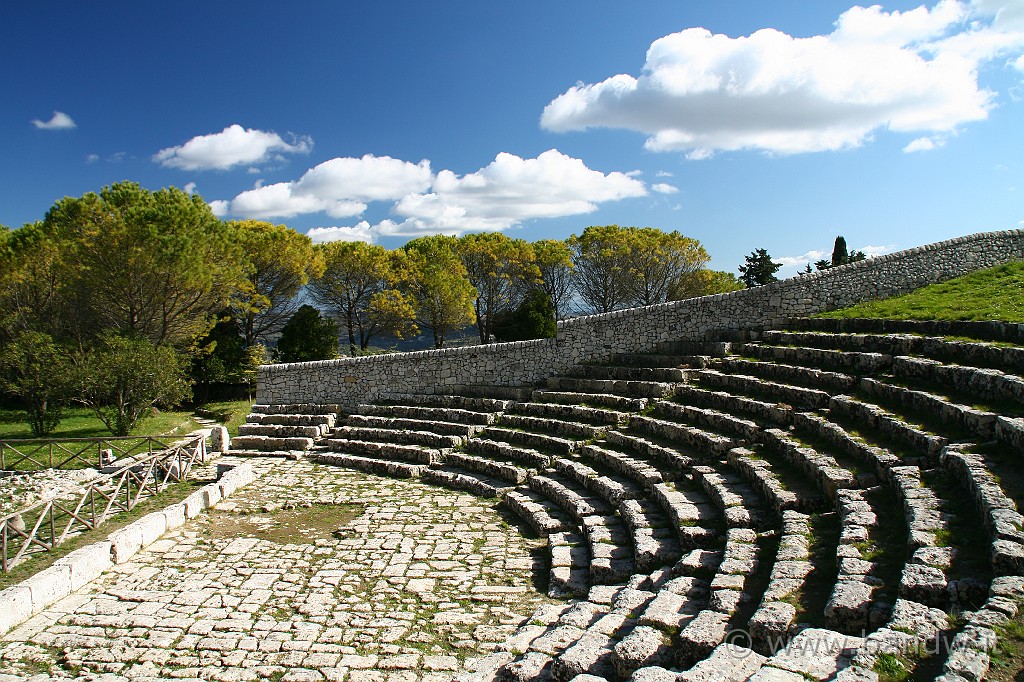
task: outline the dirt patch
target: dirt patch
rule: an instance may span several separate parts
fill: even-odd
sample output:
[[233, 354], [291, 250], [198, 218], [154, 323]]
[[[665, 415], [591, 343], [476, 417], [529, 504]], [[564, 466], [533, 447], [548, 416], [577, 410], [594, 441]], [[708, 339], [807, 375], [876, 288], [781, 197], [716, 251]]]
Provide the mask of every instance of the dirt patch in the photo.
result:
[[328, 539], [346, 531], [342, 528], [365, 513], [365, 506], [358, 504], [315, 504], [311, 506], [263, 512], [245, 513], [211, 510], [207, 528], [212, 537], [228, 539], [242, 537], [261, 539], [281, 544], [308, 544], [320, 539]]

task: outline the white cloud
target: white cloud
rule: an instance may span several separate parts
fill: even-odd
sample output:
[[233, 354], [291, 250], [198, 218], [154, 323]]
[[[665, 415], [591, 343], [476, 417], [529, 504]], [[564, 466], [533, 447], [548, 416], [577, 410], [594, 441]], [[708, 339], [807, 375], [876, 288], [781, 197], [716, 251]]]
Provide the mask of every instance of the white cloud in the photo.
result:
[[650, 189], [656, 192], [664, 194], [676, 194], [679, 190], [678, 188], [672, 185], [665, 183], [657, 183], [652, 185], [651, 185]]
[[980, 62], [1002, 54], [1024, 52], [1024, 33], [1017, 26], [1017, 12], [1005, 1], [993, 19], [957, 0], [942, 0], [931, 8], [921, 7], [905, 12], [883, 12], [879, 6], [852, 8], [840, 16], [832, 33], [799, 39], [773, 29], [764, 29], [745, 37], [732, 38], [695, 27], [663, 37], [650, 46], [641, 76], [620, 74], [595, 84], [577, 84], [548, 104], [541, 117], [542, 127], [556, 132], [597, 127], [632, 129], [647, 134], [646, 147], [651, 150], [684, 152], [691, 159], [705, 159], [720, 151], [754, 149], [779, 154], [845, 149], [862, 145], [877, 130], [931, 134], [954, 131], [959, 124], [986, 119], [995, 94], [979, 86], [977, 71]]
[[214, 200], [209, 202], [209, 205], [213, 214], [218, 217], [223, 218], [228, 216], [230, 209], [230, 202], [223, 200]]
[[903, 151], [907, 153], [926, 151], [930, 151], [945, 145], [945, 140], [938, 137], [921, 137], [913, 140], [904, 147]]
[[336, 241], [361, 241], [369, 243], [373, 243], [375, 239], [375, 233], [367, 221], [362, 221], [351, 227], [319, 227], [308, 230], [307, 234], [314, 243], [322, 243]]
[[34, 119], [30, 122], [38, 129], [45, 130], [58, 130], [73, 129], [77, 127], [76, 123], [68, 114], [58, 111], [54, 111], [52, 116], [49, 120], [45, 121]]
[[664, 171], [659, 171], [656, 173], [656, 177], [674, 177], [674, 174], [672, 172]]
[[785, 267], [803, 267], [808, 263], [812, 264], [817, 261], [821, 260], [827, 256], [831, 257], [831, 252], [826, 253], [825, 251], [817, 250], [812, 250], [798, 256], [784, 256], [771, 259], [775, 262], [780, 263]]
[[424, 160], [414, 164], [386, 156], [378, 157], [368, 154], [360, 158], [345, 157], [330, 159], [307, 171], [296, 184], [297, 192], [331, 200], [382, 201], [399, 199], [407, 194], [426, 191], [430, 186], [432, 178], [429, 161]]
[[299, 180], [254, 188], [225, 203], [232, 215], [251, 218], [290, 217], [301, 214], [322, 212], [336, 218], [361, 215], [372, 201], [393, 202], [392, 210], [399, 220], [385, 220], [371, 228], [376, 234], [409, 236], [488, 230], [502, 230], [534, 218], [549, 218], [592, 213], [600, 203], [647, 195], [645, 183], [620, 172], [603, 173], [589, 168], [581, 161], [551, 149], [532, 160], [501, 152], [490, 165], [462, 177], [446, 169], [432, 175], [429, 160], [416, 164], [387, 157], [336, 158], [308, 170]]
[[240, 217], [261, 219], [277, 217], [287, 218], [302, 214], [322, 212], [336, 218], [360, 215], [367, 207], [365, 203], [342, 200], [328, 200], [309, 194], [296, 193], [294, 183], [285, 182], [262, 186], [241, 193], [230, 202], [230, 213]]
[[525, 159], [509, 153], [499, 153], [492, 163], [476, 172], [460, 177], [448, 170], [440, 171], [435, 178], [430, 193], [406, 195], [394, 206], [397, 215], [419, 221], [432, 231], [459, 231], [502, 230], [530, 219], [586, 214], [595, 211], [599, 203], [647, 195], [644, 183], [619, 172], [603, 173], [589, 168], [579, 159], [571, 158], [552, 148], [533, 159]]
[[188, 194], [194, 194], [197, 186], [195, 182], [189, 182], [184, 185], [183, 190], [185, 192]]
[[281, 159], [280, 153], [308, 153], [312, 148], [312, 139], [307, 136], [295, 137], [289, 144], [276, 133], [244, 128], [236, 123], [217, 133], [197, 136], [179, 146], [162, 149], [153, 156], [153, 160], [164, 166], [190, 170], [225, 170], [240, 165], [247, 165]]
[[99, 154], [91, 153], [86, 156], [86, 162], [90, 164], [97, 162], [100, 158]]
[[876, 246], [872, 245], [864, 246], [857, 250], [863, 251], [869, 258], [894, 252], [898, 250], [898, 245], [893, 244], [891, 245]]

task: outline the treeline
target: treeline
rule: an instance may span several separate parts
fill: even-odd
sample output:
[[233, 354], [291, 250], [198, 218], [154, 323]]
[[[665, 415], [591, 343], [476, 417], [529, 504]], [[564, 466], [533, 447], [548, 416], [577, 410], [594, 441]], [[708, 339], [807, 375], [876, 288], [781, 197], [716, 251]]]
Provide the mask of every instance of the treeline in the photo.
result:
[[[320, 359], [337, 355], [339, 334], [351, 355], [364, 352], [381, 336], [407, 338], [429, 333], [438, 348], [455, 332], [474, 324], [481, 343], [553, 336], [555, 320], [577, 313], [602, 312], [742, 288], [735, 275], [707, 270], [708, 254], [695, 239], [651, 228], [595, 226], [565, 240], [524, 241], [496, 233], [421, 237], [393, 250], [360, 242], [314, 243], [289, 227], [258, 221], [220, 221], [201, 198], [173, 188], [151, 192], [127, 181], [81, 197], [59, 200], [40, 221], [15, 230], [0, 227], [0, 374], [3, 390], [26, 403], [35, 433], [51, 431], [63, 405], [71, 401], [91, 406], [114, 433], [125, 433], [154, 405], [172, 405], [188, 398], [192, 386], [253, 380], [256, 367], [263, 362]], [[276, 357], [266, 351], [277, 339]]]

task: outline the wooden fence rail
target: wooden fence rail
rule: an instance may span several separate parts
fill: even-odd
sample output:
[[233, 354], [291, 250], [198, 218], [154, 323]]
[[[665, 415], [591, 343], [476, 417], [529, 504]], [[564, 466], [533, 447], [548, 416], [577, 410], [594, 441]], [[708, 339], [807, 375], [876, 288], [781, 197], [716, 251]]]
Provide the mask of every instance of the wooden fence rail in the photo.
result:
[[0, 470], [34, 470], [50, 468], [60, 469], [89, 467], [102, 468], [120, 459], [167, 450], [171, 445], [153, 436], [125, 436], [127, 437], [44, 439], [22, 439], [0, 440]]
[[[80, 492], [62, 497], [38, 501], [24, 508], [0, 518], [0, 569], [6, 572], [33, 553], [54, 550], [71, 535], [94, 529], [119, 512], [131, 510], [142, 500], [160, 493], [170, 485], [186, 479], [194, 462], [206, 463], [205, 437], [198, 437], [151, 452], [133, 453], [119, 468], [83, 484]], [[148, 437], [148, 448], [160, 442]]]

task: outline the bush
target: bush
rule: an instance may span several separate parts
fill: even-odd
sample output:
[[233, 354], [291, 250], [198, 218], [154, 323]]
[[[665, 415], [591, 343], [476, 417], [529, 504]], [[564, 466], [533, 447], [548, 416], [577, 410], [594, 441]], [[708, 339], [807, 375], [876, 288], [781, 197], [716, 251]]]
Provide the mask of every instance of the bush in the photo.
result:
[[338, 331], [334, 320], [321, 317], [320, 311], [308, 305], [303, 305], [289, 320], [284, 326], [277, 346], [279, 362], [301, 362], [330, 359], [337, 357], [338, 341]]

